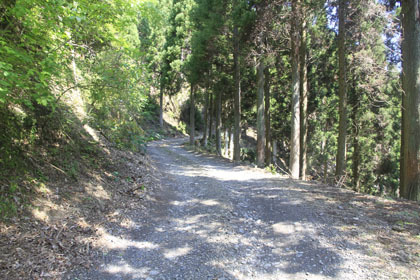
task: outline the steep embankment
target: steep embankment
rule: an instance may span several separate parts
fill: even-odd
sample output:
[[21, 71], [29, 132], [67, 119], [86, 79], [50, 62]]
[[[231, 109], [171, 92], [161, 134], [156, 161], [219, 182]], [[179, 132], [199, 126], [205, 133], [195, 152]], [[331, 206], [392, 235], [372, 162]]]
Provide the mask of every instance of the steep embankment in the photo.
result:
[[142, 199], [153, 192], [157, 181], [150, 175], [152, 167], [149, 163], [147, 157], [142, 154], [119, 150], [89, 127], [85, 125], [84, 139], [80, 138], [73, 144], [78, 146], [56, 145], [56, 156], [46, 147], [39, 147], [38, 152], [45, 148], [45, 153], [42, 157], [26, 155], [30, 163], [25, 166], [30, 169], [19, 182], [20, 186], [13, 194], [16, 199], [17, 215], [0, 224], [0, 274], [6, 279], [60, 279], [65, 271], [73, 270], [79, 266], [90, 267], [93, 261], [97, 258], [97, 242], [104, 224], [113, 223], [122, 226], [129, 222], [124, 213], [132, 208], [143, 209]]

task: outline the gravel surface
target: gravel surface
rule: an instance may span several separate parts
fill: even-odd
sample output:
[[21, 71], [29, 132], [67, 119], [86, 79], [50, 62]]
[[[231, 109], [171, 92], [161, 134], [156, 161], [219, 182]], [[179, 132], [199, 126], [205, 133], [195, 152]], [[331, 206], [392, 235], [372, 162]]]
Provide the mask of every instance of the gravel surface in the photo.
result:
[[234, 164], [226, 160], [185, 150], [181, 145], [186, 139], [172, 139], [153, 142], [148, 149], [149, 155], [158, 171], [161, 187], [147, 204], [147, 210], [133, 210], [129, 215], [131, 222], [126, 225], [116, 225], [106, 229], [103, 235], [103, 256], [100, 265], [89, 270], [75, 271], [67, 275], [68, 279], [225, 279], [415, 279], [415, 275], [402, 275], [393, 267], [393, 263], [384, 261], [369, 249], [369, 241], [361, 242], [361, 237], [367, 235], [359, 225], [365, 215], [339, 214], [343, 207], [328, 200], [319, 201], [311, 183], [297, 181], [248, 166]]

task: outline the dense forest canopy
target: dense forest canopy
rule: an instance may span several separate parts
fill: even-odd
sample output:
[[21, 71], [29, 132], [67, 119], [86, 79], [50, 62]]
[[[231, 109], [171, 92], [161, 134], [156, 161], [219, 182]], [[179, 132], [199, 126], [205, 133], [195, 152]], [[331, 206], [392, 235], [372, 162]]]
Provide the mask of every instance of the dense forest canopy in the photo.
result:
[[[150, 137], [145, 125], [157, 112], [160, 117], [160, 126], [164, 127], [165, 99], [181, 94], [189, 95], [187, 121], [191, 145], [201, 145], [236, 160], [246, 159], [279, 172], [287, 172], [294, 178], [321, 180], [367, 193], [420, 200], [420, 16], [420, 2], [416, 0], [389, 1], [363, 0], [286, 1], [282, 0], [110, 0], [106, 1], [92, 0], [3, 0], [0, 7], [0, 177], [17, 176], [22, 167], [18, 160], [26, 158], [36, 146], [69, 141], [68, 128], [73, 121], [68, 112], [99, 130], [109, 139], [124, 148], [141, 149]], [[246, 128], [256, 128], [256, 143], [252, 148], [246, 147]], [[194, 136], [197, 129], [202, 137], [198, 142]], [[78, 104], [84, 104], [84, 110], [79, 110]]]

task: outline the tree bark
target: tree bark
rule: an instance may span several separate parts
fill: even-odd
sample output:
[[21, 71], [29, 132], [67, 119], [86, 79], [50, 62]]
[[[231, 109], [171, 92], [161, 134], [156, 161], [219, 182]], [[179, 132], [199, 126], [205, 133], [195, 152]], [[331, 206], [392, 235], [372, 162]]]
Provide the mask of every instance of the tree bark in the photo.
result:
[[265, 117], [264, 115], [265, 123], [265, 162], [268, 167], [272, 162], [271, 149], [271, 125], [270, 104], [270, 79], [269, 68], [266, 68], [264, 72], [265, 76], [264, 91], [265, 91], [264, 95], [265, 101]]
[[209, 142], [211, 139], [213, 130], [213, 126], [214, 120], [213, 122], [214, 116], [214, 106], [215, 108], [214, 97], [213, 99], [214, 95], [213, 92], [210, 92], [209, 100], [210, 102], [209, 115], [210, 113], [209, 122], [209, 129], [208, 136]]
[[321, 150], [323, 169], [323, 182], [326, 183], [327, 183], [328, 175], [328, 154], [326, 150], [327, 140], [325, 134], [325, 129], [324, 132], [324, 136], [322, 137], [321, 144]]
[[257, 166], [262, 167], [264, 166], [265, 149], [265, 123], [264, 116], [265, 112], [264, 107], [264, 85], [265, 81], [264, 72], [265, 66], [261, 55], [257, 67]]
[[205, 95], [204, 114], [204, 120], [203, 137], [203, 146], [206, 147], [208, 142], [207, 139], [208, 118], [209, 96], [210, 72], [209, 73], [207, 88], [205, 90]]
[[346, 50], [345, 43], [346, 39], [345, 34], [346, 31], [345, 26], [347, 0], [339, 0], [339, 28], [338, 43], [339, 77], [339, 132], [337, 148], [336, 163], [336, 171], [335, 173], [337, 181], [338, 179], [345, 174], [346, 162], [346, 145], [347, 123], [347, 99], [346, 76]]
[[241, 119], [241, 97], [240, 78], [239, 49], [239, 39], [238, 28], [235, 24], [233, 32], [233, 42], [234, 46], [233, 50], [234, 66], [234, 144], [233, 161], [240, 161], [240, 143], [241, 123], [240, 125]]
[[211, 102], [211, 100], [208, 100], [211, 98], [210, 91], [210, 82], [211, 72], [209, 69], [208, 74], [207, 85], [206, 92], [204, 98], [205, 98], [204, 105], [204, 120], [203, 139], [203, 146], [206, 147], [207, 147], [208, 139], [207, 129], [209, 126], [208, 127], [209, 119], [209, 106]]
[[221, 99], [222, 95], [221, 91], [218, 91], [216, 95], [216, 150], [218, 155], [221, 156], [222, 156], [221, 137], [221, 118], [222, 104]]
[[234, 136], [233, 135], [233, 131], [232, 133], [233, 129], [231, 127], [229, 130], [229, 150], [230, 156], [229, 158], [233, 160], [233, 150], [234, 145], [233, 140]]
[[307, 115], [308, 95], [308, 89], [307, 66], [307, 37], [306, 20], [304, 19], [302, 23], [301, 32], [300, 57], [300, 102], [301, 100], [300, 109], [300, 176], [302, 180], [306, 180], [307, 166], [307, 145], [308, 123]]
[[163, 92], [164, 90], [163, 83], [161, 80], [160, 85], [159, 102], [159, 123], [161, 128], [163, 128]]
[[296, 0], [297, 1], [292, 1], [292, 14], [291, 45], [291, 54], [292, 76], [292, 97], [291, 120], [292, 120], [291, 127], [290, 152], [289, 168], [293, 179], [299, 179], [299, 161], [300, 147], [299, 143], [300, 137], [300, 92], [299, 87], [300, 83], [299, 66], [299, 42], [300, 44], [298, 27], [299, 20], [298, 5], [300, 5], [300, 1]]
[[273, 148], [272, 155], [272, 161], [275, 165], [277, 162], [277, 141], [275, 140], [273, 140], [272, 147]]
[[402, 73], [403, 103], [402, 114], [402, 135], [400, 183], [400, 196], [411, 200], [420, 201], [420, 1], [418, 0], [401, 0], [403, 37], [402, 46]]
[[360, 106], [360, 99], [359, 95], [363, 93], [357, 91], [357, 82], [359, 78], [355, 72], [353, 68], [350, 73], [351, 81], [351, 87], [349, 90], [349, 99], [351, 111], [351, 123], [352, 135], [351, 137], [353, 149], [352, 158], [352, 183], [354, 191], [360, 191], [360, 162], [361, 148], [359, 140], [360, 132], [359, 120], [360, 112], [359, 114]]
[[359, 173], [360, 159], [360, 152], [359, 135], [360, 129], [359, 131], [358, 118], [359, 103], [358, 99], [357, 94], [358, 93], [354, 92], [352, 108], [353, 134], [353, 146], [352, 165], [353, 189], [356, 191], [360, 191], [360, 177]]
[[204, 112], [204, 116], [203, 139], [203, 146], [206, 147], [207, 145], [207, 138], [208, 120], [208, 110], [209, 96], [208, 89], [206, 89], [205, 96]]
[[194, 135], [195, 133], [195, 108], [194, 91], [194, 87], [191, 83], [190, 101], [190, 145], [194, 145], [195, 143]]
[[228, 158], [229, 154], [228, 146], [229, 144], [229, 131], [227, 127], [225, 127], [224, 138], [224, 157], [227, 158]]

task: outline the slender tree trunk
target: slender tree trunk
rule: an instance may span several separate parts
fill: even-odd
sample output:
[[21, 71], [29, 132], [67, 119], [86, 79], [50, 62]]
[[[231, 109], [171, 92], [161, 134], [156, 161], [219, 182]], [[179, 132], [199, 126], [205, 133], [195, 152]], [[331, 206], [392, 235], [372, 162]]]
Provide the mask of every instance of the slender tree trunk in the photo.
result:
[[265, 127], [264, 112], [265, 114], [264, 105], [264, 85], [265, 79], [264, 72], [265, 66], [261, 55], [257, 67], [257, 166], [262, 167], [264, 166], [265, 146]]
[[204, 116], [203, 139], [203, 146], [206, 147], [207, 145], [207, 138], [208, 120], [208, 114], [209, 96], [208, 89], [206, 89], [205, 96], [204, 112]]
[[224, 140], [224, 157], [228, 158], [229, 154], [228, 150], [229, 140], [229, 131], [227, 127], [225, 127]]
[[207, 137], [208, 119], [208, 115], [209, 99], [209, 95], [208, 86], [205, 91], [205, 96], [204, 113], [204, 120], [203, 137], [203, 146], [206, 147], [207, 145]]
[[277, 162], [277, 141], [275, 140], [273, 140], [272, 145], [273, 150], [272, 155], [272, 161], [275, 165]]
[[210, 106], [211, 108], [211, 96], [210, 92], [211, 78], [211, 70], [209, 70], [208, 73], [207, 86], [205, 94], [205, 99], [204, 118], [204, 123], [203, 142], [203, 146], [206, 147], [208, 143], [208, 137], [209, 117], [209, 112], [211, 112], [209, 109]]
[[209, 122], [209, 129], [208, 136], [209, 142], [211, 139], [213, 130], [213, 126], [214, 120], [213, 122], [214, 110], [214, 97], [213, 99], [214, 95], [213, 92], [210, 92], [210, 96], [209, 98], [210, 104], [209, 115], [210, 113]]
[[194, 91], [194, 87], [191, 83], [190, 101], [190, 145], [194, 145], [195, 143], [195, 138], [194, 140], [195, 132], [195, 108]]
[[307, 145], [308, 123], [307, 115], [308, 95], [308, 90], [307, 67], [307, 37], [306, 20], [304, 19], [302, 23], [301, 33], [300, 56], [300, 102], [301, 100], [300, 109], [300, 176], [302, 180], [306, 180], [307, 166]]
[[322, 166], [323, 164], [323, 182], [326, 183], [327, 183], [327, 179], [328, 173], [327, 175], [328, 167], [328, 155], [326, 151], [326, 143], [325, 130], [324, 132], [324, 136], [322, 137], [321, 144]]
[[345, 31], [346, 33], [345, 25], [347, 2], [347, 0], [339, 0], [339, 32], [338, 43], [339, 77], [339, 132], [337, 148], [336, 163], [336, 170], [335, 174], [338, 179], [345, 174], [346, 162], [346, 145], [347, 123], [347, 100], [346, 77], [346, 53], [345, 40], [346, 42]]
[[290, 153], [289, 167], [292, 179], [299, 179], [299, 169], [300, 147], [299, 143], [300, 137], [300, 92], [299, 87], [300, 83], [299, 66], [299, 42], [300, 44], [299, 35], [299, 19], [298, 4], [299, 6], [301, 1], [297, 0], [292, 2], [292, 10], [293, 18], [291, 34], [291, 54], [292, 76], [292, 104], [291, 117], [292, 121], [291, 126]]
[[240, 144], [241, 122], [241, 99], [240, 76], [239, 52], [239, 39], [238, 28], [235, 24], [233, 32], [233, 42], [234, 46], [233, 50], [234, 66], [234, 146], [233, 161], [240, 161]]
[[265, 91], [264, 95], [265, 103], [265, 117], [264, 115], [265, 123], [265, 163], [268, 167], [270, 165], [272, 161], [271, 150], [271, 125], [270, 104], [270, 79], [269, 68], [266, 68], [264, 72], [265, 76], [264, 91]]
[[163, 92], [164, 90], [163, 83], [161, 80], [160, 85], [159, 102], [159, 119], [160, 127], [163, 128]]
[[221, 91], [218, 91], [216, 95], [216, 150], [218, 155], [221, 156], [222, 156], [221, 137], [221, 114], [222, 108], [221, 99], [222, 95]]
[[324, 180], [323, 180], [325, 184], [328, 183], [328, 164], [329, 158], [328, 160], [328, 156], [327, 154], [324, 160], [323, 176]]
[[402, 82], [402, 87], [404, 91], [403, 97], [402, 120], [402, 134], [401, 163], [400, 196], [412, 200], [420, 201], [420, 0], [401, 0], [402, 14], [402, 25], [403, 31], [402, 54], [403, 67]]
[[[359, 131], [358, 118], [359, 102], [357, 92], [355, 92], [355, 88], [353, 88], [352, 117], [353, 127], [352, 125], [353, 131], [353, 146], [352, 165], [353, 189], [356, 191], [360, 191], [360, 174], [359, 176], [360, 156]], [[355, 86], [354, 83], [353, 86]]]
[[229, 150], [230, 156], [229, 158], [233, 160], [234, 143], [233, 142], [234, 137], [233, 133], [233, 129], [231, 127], [229, 130]]

